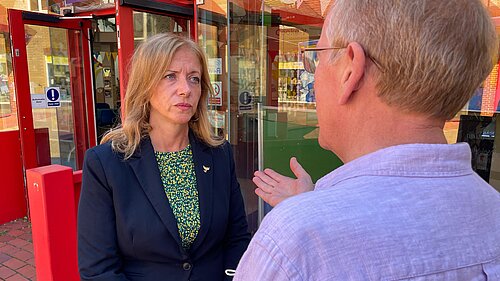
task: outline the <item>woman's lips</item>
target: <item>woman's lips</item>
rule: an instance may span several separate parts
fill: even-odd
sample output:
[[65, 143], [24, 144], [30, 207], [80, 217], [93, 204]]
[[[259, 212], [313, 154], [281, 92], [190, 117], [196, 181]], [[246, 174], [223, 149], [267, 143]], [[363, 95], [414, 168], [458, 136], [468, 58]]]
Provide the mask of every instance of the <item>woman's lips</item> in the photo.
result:
[[190, 109], [193, 107], [190, 104], [186, 103], [179, 103], [175, 105], [177, 107], [181, 110], [185, 111]]

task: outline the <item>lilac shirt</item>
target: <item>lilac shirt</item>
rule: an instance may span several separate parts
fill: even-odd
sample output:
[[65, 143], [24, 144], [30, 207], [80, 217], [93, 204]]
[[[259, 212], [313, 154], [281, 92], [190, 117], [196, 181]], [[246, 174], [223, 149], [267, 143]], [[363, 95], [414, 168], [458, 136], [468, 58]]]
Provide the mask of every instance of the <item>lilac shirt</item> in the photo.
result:
[[330, 173], [317, 182], [315, 190], [291, 198], [281, 203], [267, 215], [239, 264], [234, 281], [247, 280], [257, 281], [270, 280], [419, 280], [500, 280], [500, 194], [478, 176], [471, 168], [471, 157], [468, 144], [414, 144], [395, 146], [380, 150], [352, 161]]

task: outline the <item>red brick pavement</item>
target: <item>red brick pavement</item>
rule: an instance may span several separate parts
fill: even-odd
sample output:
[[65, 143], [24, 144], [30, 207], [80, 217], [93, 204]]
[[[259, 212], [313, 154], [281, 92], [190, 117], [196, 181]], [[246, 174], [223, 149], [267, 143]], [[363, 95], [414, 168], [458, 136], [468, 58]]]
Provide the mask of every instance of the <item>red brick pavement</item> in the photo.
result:
[[33, 253], [32, 237], [31, 232], [31, 224], [25, 219], [19, 219], [0, 226], [0, 280], [13, 281], [17, 281], [36, 280], [35, 265]]

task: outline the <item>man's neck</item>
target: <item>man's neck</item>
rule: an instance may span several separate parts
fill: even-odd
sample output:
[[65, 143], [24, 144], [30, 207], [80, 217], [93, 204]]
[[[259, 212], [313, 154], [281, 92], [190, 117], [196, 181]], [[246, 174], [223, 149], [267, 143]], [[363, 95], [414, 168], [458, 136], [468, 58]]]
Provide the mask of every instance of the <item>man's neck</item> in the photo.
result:
[[344, 147], [344, 153], [340, 156], [344, 162], [348, 162], [362, 156], [376, 151], [380, 149], [397, 145], [416, 143], [437, 144], [446, 144], [447, 141], [443, 131], [444, 121], [426, 117], [416, 114], [406, 114], [399, 111], [393, 110], [377, 116], [373, 116], [372, 120], [367, 120], [361, 130], [355, 131], [351, 130], [350, 134], [350, 145]]

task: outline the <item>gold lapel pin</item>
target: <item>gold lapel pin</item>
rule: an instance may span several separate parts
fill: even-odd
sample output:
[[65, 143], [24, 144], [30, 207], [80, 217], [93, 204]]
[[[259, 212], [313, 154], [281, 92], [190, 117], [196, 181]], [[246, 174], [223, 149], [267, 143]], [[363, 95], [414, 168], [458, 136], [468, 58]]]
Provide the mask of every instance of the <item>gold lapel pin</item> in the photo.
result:
[[207, 173], [210, 169], [210, 167], [207, 167], [203, 165], [203, 169], [204, 173]]

